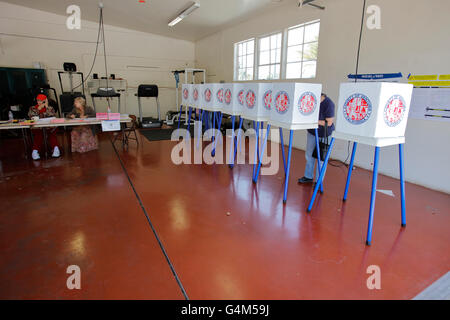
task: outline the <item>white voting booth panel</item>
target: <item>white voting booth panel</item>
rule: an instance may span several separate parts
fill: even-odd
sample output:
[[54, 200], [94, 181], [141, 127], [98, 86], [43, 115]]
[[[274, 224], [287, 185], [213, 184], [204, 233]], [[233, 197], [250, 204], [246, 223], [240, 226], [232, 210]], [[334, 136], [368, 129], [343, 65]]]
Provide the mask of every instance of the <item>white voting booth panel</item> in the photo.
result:
[[192, 104], [191, 96], [192, 94], [192, 84], [182, 84], [182, 105], [185, 106], [191, 106]]
[[200, 86], [202, 85], [198, 84], [194, 84], [192, 85], [191, 96], [191, 105], [195, 108], [200, 108], [201, 93]]
[[243, 84], [233, 84], [234, 93], [232, 94], [234, 95], [233, 102], [233, 109], [237, 110], [238, 114], [242, 116], [244, 112], [245, 104], [245, 97], [246, 93], [245, 84], [241, 83]]
[[409, 84], [381, 82], [362, 82], [358, 83], [342, 83], [340, 87], [339, 102], [336, 112], [336, 129], [333, 135], [334, 137], [376, 146], [383, 146], [404, 143], [404, 137], [412, 93], [413, 85]]
[[[207, 84], [200, 84], [199, 87], [199, 108], [206, 110], [209, 110], [208, 102], [205, 98], [205, 92], [209, 94], [209, 100], [211, 101], [210, 90], [211, 90]], [[208, 92], [209, 89], [209, 93]]]
[[223, 83], [214, 83], [213, 85], [212, 83], [213, 91], [213, 103], [212, 110], [215, 111], [222, 111], [224, 102], [224, 96]]
[[295, 130], [302, 129], [317, 128], [319, 115], [320, 101], [322, 86], [321, 84], [305, 83], [298, 83], [291, 82], [287, 83], [274, 83], [272, 93], [272, 107], [270, 113], [269, 124], [283, 128]]
[[[243, 106], [238, 101], [237, 96], [240, 91], [244, 89], [244, 85], [236, 83], [224, 83], [223, 86], [224, 94], [224, 98], [222, 112], [226, 114], [233, 115], [241, 115]], [[242, 93], [241, 98], [244, 94]]]
[[273, 83], [244, 83], [245, 93], [245, 102], [242, 115], [245, 119], [256, 121], [265, 121], [269, 120], [271, 103], [272, 89]]

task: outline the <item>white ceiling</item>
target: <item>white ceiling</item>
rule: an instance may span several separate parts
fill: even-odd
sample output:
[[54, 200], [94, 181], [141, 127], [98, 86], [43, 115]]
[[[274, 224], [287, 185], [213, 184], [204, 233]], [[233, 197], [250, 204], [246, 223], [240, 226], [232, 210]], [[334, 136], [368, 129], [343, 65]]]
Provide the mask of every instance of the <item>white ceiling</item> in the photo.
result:
[[68, 5], [75, 4], [81, 6], [81, 19], [98, 22], [98, 3], [102, 1], [104, 5], [104, 20], [105, 24], [182, 39], [195, 41], [229, 26], [282, 5], [290, 5], [295, 6], [297, 0], [196, 0], [202, 6], [174, 27], [168, 27], [167, 23], [174, 18], [183, 10], [193, 3], [193, 0], [141, 0], [145, 3], [140, 3], [139, 0], [2, 0], [7, 2], [62, 15], [66, 15], [66, 9]]

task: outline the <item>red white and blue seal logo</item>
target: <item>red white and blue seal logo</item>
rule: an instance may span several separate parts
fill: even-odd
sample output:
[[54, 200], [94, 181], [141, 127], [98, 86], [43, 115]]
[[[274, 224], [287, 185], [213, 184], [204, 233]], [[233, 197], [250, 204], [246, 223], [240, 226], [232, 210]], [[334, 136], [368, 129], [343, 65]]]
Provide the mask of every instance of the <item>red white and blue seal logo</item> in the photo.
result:
[[240, 90], [237, 96], [238, 103], [242, 106], [244, 105], [244, 90]]
[[268, 90], [264, 93], [263, 98], [263, 104], [264, 108], [268, 109], [269, 110], [271, 109], [272, 101], [272, 90]]
[[231, 102], [232, 98], [232, 94], [230, 89], [227, 89], [225, 90], [224, 99], [225, 102], [228, 106]]
[[300, 97], [298, 101], [298, 109], [300, 113], [304, 115], [308, 115], [312, 114], [315, 110], [317, 106], [318, 101], [316, 96], [311, 92], [304, 92]]
[[290, 99], [288, 93], [284, 91], [279, 91], [281, 92], [278, 92], [275, 98], [275, 109], [278, 113], [283, 114], [287, 112], [290, 106]]
[[361, 124], [365, 122], [370, 118], [372, 111], [372, 104], [368, 97], [360, 93], [356, 93], [347, 98], [344, 104], [343, 109], [344, 118], [352, 124], [357, 125]]
[[404, 116], [406, 108], [406, 104], [404, 99], [402, 96], [398, 95], [393, 95], [393, 96], [389, 98], [384, 109], [384, 120], [386, 124], [390, 127], [394, 127], [398, 125], [402, 120]]
[[246, 95], [246, 106], [251, 109], [255, 106], [256, 100], [256, 94], [251, 90], [249, 90]]
[[193, 97], [196, 102], [198, 99], [198, 91], [196, 87], [193, 92]]
[[210, 89], [208, 88], [206, 88], [204, 92], [204, 97], [206, 102], [210, 102], [211, 100], [211, 96], [212, 94]]
[[223, 90], [221, 87], [217, 92], [216, 97], [217, 95], [217, 99], [219, 103], [223, 103]]
[[189, 95], [189, 91], [186, 87], [183, 91], [183, 95], [184, 99], [188, 99]]

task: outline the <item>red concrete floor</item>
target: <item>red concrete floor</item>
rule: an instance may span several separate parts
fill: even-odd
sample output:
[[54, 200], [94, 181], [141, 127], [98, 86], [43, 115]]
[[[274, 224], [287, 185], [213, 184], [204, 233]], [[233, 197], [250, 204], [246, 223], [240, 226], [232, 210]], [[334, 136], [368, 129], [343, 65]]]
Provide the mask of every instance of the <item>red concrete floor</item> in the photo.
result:
[[[36, 162], [23, 160], [21, 141], [0, 140], [0, 158], [2, 169], [0, 180], [0, 299], [184, 299], [183, 295], [175, 280], [130, 186], [110, 142], [103, 139], [99, 151], [82, 154], [65, 153], [62, 158]], [[67, 275], [66, 268], [70, 265], [78, 265], [81, 270], [81, 290], [69, 290], [66, 286]]]
[[[282, 204], [283, 168], [275, 176], [262, 176], [256, 186], [251, 183], [252, 169], [251, 165], [240, 165], [231, 170], [225, 165], [175, 165], [169, 160], [174, 141], [148, 141], [141, 136], [139, 148], [131, 141], [129, 151], [118, 150], [127, 172], [190, 299], [411, 299], [450, 269], [449, 243], [450, 196], [412, 184], [406, 184], [407, 202], [407, 228], [400, 228], [399, 184], [397, 180], [379, 175], [378, 189], [392, 189], [396, 197], [377, 193], [373, 242], [371, 247], [365, 246], [371, 179], [371, 173], [361, 169], [354, 170], [348, 201], [344, 204], [341, 200], [346, 176], [345, 168], [328, 167], [324, 194], [320, 196], [311, 214], [306, 214], [306, 207], [312, 192], [311, 186], [297, 185], [296, 179], [303, 175], [304, 152], [294, 149], [287, 205]], [[109, 141], [103, 139], [99, 151], [81, 155], [65, 154], [61, 160], [41, 161], [41, 168], [34, 168], [32, 162], [0, 154], [3, 170], [0, 182], [1, 205], [0, 220], [0, 298], [183, 298], [180, 290]], [[73, 293], [65, 288], [65, 267], [70, 264], [79, 264], [83, 273], [82, 290]], [[381, 267], [381, 290], [368, 290], [366, 269], [370, 264]]]

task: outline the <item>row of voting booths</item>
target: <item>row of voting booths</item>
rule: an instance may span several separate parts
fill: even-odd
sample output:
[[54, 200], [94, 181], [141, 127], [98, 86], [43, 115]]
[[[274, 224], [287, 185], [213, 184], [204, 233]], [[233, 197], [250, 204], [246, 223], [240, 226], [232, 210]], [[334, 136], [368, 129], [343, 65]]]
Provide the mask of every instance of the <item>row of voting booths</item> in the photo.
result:
[[[295, 130], [315, 129], [316, 146], [319, 150], [319, 138], [317, 133], [322, 85], [311, 83], [281, 82], [253, 83], [226, 83], [182, 84], [182, 105], [188, 107], [191, 115], [192, 109], [199, 109], [199, 115], [212, 111], [220, 129], [221, 113], [231, 115], [233, 128], [232, 133], [233, 146], [229, 155], [229, 167], [233, 168], [236, 155], [241, 139], [241, 129], [235, 135], [235, 117], [240, 117], [239, 130], [244, 119], [253, 121], [255, 131], [255, 150], [253, 170], [253, 182], [257, 183], [262, 163], [262, 159], [271, 127], [279, 127], [284, 172], [285, 176], [283, 202], [286, 203], [292, 150], [293, 134]], [[341, 83], [338, 102], [335, 112], [335, 127], [325, 159], [320, 159], [320, 152], [317, 153], [318, 157], [319, 174], [306, 212], [311, 212], [319, 190], [323, 192], [325, 173], [336, 138], [353, 142], [353, 147], [343, 194], [343, 201], [347, 200], [355, 156], [358, 144], [366, 144], [374, 147], [374, 158], [371, 195], [369, 206], [369, 217], [366, 244], [371, 246], [380, 148], [398, 144], [400, 186], [401, 196], [401, 227], [406, 226], [404, 176], [404, 157], [403, 146], [405, 142], [405, 133], [413, 86], [409, 84], [382, 82]], [[289, 140], [286, 156], [284, 146], [282, 129], [289, 130]], [[265, 122], [267, 124], [265, 135], [260, 138], [260, 133]]]

